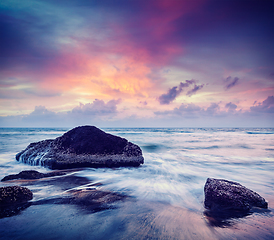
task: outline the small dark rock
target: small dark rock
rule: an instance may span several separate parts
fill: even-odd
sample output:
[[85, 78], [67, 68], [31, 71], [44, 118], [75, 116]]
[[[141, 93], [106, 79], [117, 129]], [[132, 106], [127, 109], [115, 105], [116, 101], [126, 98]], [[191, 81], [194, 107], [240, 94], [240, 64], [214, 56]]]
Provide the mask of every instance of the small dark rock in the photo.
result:
[[37, 181], [33, 181], [28, 184], [31, 184], [39, 186], [54, 186], [59, 188], [65, 191], [71, 189], [88, 184], [90, 184], [91, 181], [88, 178], [69, 174], [61, 177], [53, 178], [44, 178], [41, 180]]
[[229, 210], [236, 211], [249, 211], [252, 207], [267, 208], [269, 204], [260, 195], [253, 191], [245, 187], [238, 183], [221, 179], [208, 178], [204, 187], [205, 199], [204, 204], [206, 208], [212, 211], [231, 211]]
[[0, 206], [9, 205], [14, 204], [27, 202], [33, 198], [33, 194], [32, 193], [28, 188], [19, 186], [8, 186], [6, 187], [0, 187]]
[[19, 212], [23, 210], [30, 206], [32, 204], [29, 202], [27, 202], [33, 198], [33, 194], [32, 193], [28, 188], [19, 186], [9, 186], [7, 187], [0, 187], [0, 218], [9, 217], [21, 213]]
[[60, 137], [50, 140], [46, 140], [30, 144], [26, 149], [16, 155], [16, 160], [33, 165], [39, 165], [46, 166], [52, 169], [63, 169], [85, 167], [110, 167], [133, 166], [138, 166], [144, 163], [144, 159], [140, 147], [130, 142], [123, 138], [109, 134], [93, 126], [80, 126], [82, 127], [77, 127], [69, 131]]
[[48, 177], [64, 175], [66, 173], [59, 172], [41, 173], [37, 171], [33, 170], [26, 170], [28, 171], [23, 171], [18, 174], [9, 175], [4, 177], [1, 181], [5, 181], [17, 179], [38, 179]]

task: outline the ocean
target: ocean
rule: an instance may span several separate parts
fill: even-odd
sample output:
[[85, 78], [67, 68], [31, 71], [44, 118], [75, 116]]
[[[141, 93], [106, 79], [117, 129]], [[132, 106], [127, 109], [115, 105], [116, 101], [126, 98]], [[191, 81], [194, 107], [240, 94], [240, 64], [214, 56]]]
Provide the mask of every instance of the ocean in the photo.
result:
[[[105, 132], [125, 138], [141, 147], [144, 158], [144, 164], [139, 167], [80, 169], [70, 174], [78, 178], [85, 179], [93, 185], [105, 190], [129, 196], [129, 199], [118, 203], [113, 207], [99, 211], [86, 213], [74, 206], [67, 204], [48, 204], [38, 205], [34, 204], [12, 216], [0, 218], [0, 239], [175, 239], [274, 239], [274, 128], [102, 128]], [[203, 204], [204, 198], [204, 185], [208, 177], [225, 179], [237, 182], [258, 193], [267, 200], [269, 205], [268, 210], [257, 209], [245, 216], [222, 219], [216, 222], [206, 215]], [[23, 170], [35, 170], [45, 173], [52, 170], [39, 166], [32, 166], [15, 161], [15, 154], [26, 148], [29, 143], [58, 137], [70, 129], [64, 128], [0, 128], [0, 179], [9, 174], [16, 174]], [[6, 182], [0, 182], [0, 187], [12, 185], [18, 185], [27, 186], [34, 194], [33, 202], [53, 198], [69, 190], [53, 184], [34, 184], [30, 181], [14, 180]], [[87, 181], [77, 183], [71, 187], [79, 189], [87, 187]]]

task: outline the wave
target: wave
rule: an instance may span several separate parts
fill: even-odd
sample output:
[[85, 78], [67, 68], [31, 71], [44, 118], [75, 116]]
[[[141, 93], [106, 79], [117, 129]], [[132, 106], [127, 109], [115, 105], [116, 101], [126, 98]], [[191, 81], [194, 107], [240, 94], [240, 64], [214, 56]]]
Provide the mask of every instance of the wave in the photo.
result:
[[183, 149], [192, 150], [201, 150], [206, 149], [204, 150], [215, 149], [227, 149], [225, 148], [230, 149], [254, 149], [254, 148], [247, 145], [246, 145], [240, 144], [242, 145], [220, 145], [204, 146], [199, 146], [183, 147]]
[[140, 146], [141, 148], [144, 152], [153, 153], [161, 151], [168, 148], [169, 147], [159, 144], [149, 144], [145, 145], [142, 145]]
[[250, 131], [245, 132], [248, 134], [274, 134], [274, 132], [264, 132]]

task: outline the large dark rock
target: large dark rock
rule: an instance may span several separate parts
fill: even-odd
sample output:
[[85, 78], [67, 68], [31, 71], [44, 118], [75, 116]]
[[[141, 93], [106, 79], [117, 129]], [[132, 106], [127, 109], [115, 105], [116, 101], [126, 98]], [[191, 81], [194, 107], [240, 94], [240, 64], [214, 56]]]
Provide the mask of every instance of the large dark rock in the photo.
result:
[[38, 179], [48, 177], [50, 177], [64, 175], [66, 174], [63, 172], [59, 172], [41, 173], [40, 172], [33, 170], [27, 170], [25, 171], [21, 171], [20, 173], [16, 174], [9, 175], [4, 177], [1, 181], [7, 181], [17, 179]]
[[144, 159], [140, 147], [130, 142], [123, 138], [109, 134], [93, 126], [80, 126], [82, 127], [77, 127], [69, 131], [60, 137], [50, 140], [46, 140], [30, 144], [26, 149], [16, 155], [16, 160], [33, 165], [39, 165], [46, 166], [52, 169], [62, 169], [84, 167], [109, 167], [132, 166], [138, 166], [144, 163]]
[[267, 208], [269, 204], [260, 195], [253, 191], [245, 187], [238, 183], [221, 179], [208, 178], [204, 187], [205, 199], [204, 204], [206, 208], [212, 211], [241, 211], [245, 212], [250, 210], [252, 207]]
[[28, 201], [32, 199], [33, 198], [33, 194], [32, 193], [28, 188], [19, 186], [8, 186], [6, 187], [0, 187], [0, 206], [4, 206], [14, 204], [23, 203]]

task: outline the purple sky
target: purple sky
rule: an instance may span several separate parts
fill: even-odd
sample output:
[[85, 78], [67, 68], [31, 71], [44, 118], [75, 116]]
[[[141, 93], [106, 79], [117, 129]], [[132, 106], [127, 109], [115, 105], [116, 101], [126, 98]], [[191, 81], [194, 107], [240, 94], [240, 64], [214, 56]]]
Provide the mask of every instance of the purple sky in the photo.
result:
[[274, 127], [274, 0], [139, 0], [100, 0], [96, 1], [88, 0], [1, 0], [0, 8], [0, 127], [12, 126], [23, 127], [43, 127], [62, 126], [71, 127], [84, 124], [96, 125], [100, 127]]

